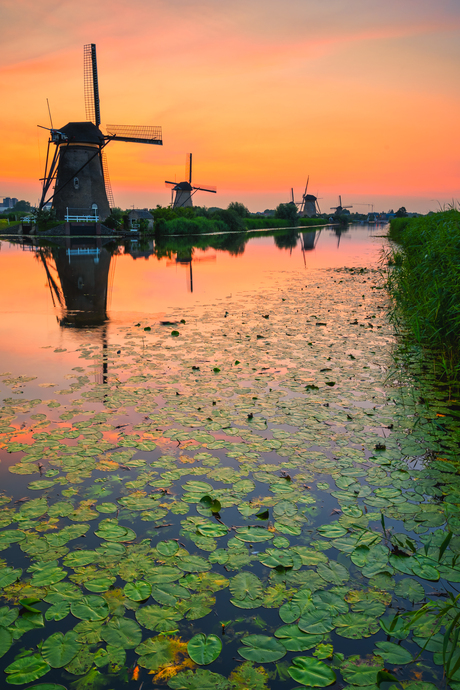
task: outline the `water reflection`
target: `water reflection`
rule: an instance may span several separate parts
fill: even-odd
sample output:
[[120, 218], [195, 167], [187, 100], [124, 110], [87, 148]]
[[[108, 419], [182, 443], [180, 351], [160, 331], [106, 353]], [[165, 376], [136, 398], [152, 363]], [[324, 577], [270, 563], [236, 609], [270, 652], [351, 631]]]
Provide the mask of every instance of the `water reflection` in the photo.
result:
[[67, 238], [65, 243], [55, 247], [38, 247], [37, 254], [44, 267], [54, 307], [59, 305], [61, 313], [59, 321], [62, 327], [88, 328], [102, 325], [107, 319], [107, 305], [110, 282], [109, 278], [112, 260], [113, 248], [107, 249], [100, 238]]

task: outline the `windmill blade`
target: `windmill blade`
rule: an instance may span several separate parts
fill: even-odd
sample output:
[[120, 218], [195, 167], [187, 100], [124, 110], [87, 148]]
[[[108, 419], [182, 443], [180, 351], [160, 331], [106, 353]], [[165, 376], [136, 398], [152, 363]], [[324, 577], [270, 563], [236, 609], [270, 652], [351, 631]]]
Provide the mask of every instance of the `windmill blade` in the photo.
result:
[[215, 187], [207, 186], [206, 187], [202, 186], [194, 186], [196, 185], [192, 186], [192, 189], [196, 191], [202, 191], [207, 192], [216, 193], [217, 191]]
[[304, 196], [306, 196], [309, 182], [309, 176], [308, 176], [305, 189], [304, 194]]
[[103, 149], [101, 152], [102, 165], [105, 187], [106, 193], [110, 208], [113, 209], [115, 206], [110, 180], [107, 162], [106, 151]]
[[294, 200], [294, 191], [292, 187], [291, 189], [291, 203], [295, 203]]
[[175, 182], [165, 181], [165, 185], [166, 187], [174, 189], [177, 185], [177, 183]]
[[185, 180], [189, 182], [189, 184], [191, 184], [192, 174], [192, 154], [191, 153], [187, 154], [186, 153], [185, 174]]
[[112, 138], [117, 141], [121, 141], [133, 143], [140, 143], [158, 145], [163, 145], [161, 127], [155, 126], [112, 125], [107, 125], [108, 138]]
[[85, 101], [86, 119], [99, 127], [101, 123], [98, 78], [96, 52], [96, 44], [86, 44], [84, 47], [84, 95]]

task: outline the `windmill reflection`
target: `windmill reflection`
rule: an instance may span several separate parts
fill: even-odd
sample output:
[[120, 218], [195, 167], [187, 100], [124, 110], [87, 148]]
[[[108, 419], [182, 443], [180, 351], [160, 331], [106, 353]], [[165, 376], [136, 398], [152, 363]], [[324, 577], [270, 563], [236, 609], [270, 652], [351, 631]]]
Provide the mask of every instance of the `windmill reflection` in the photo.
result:
[[175, 260], [167, 261], [166, 266], [182, 265], [188, 268], [187, 277], [187, 286], [188, 292], [193, 293], [194, 289], [193, 282], [193, 271], [192, 264], [199, 262], [216, 262], [216, 254], [212, 255], [199, 257], [193, 257], [194, 249], [192, 246], [191, 248], [185, 248], [177, 252]]
[[38, 255], [44, 266], [54, 306], [59, 306], [62, 311], [58, 321], [62, 327], [89, 328], [103, 325], [107, 320], [107, 304], [112, 282], [111, 277], [112, 253], [103, 245], [101, 238], [68, 238], [64, 246], [38, 249]]

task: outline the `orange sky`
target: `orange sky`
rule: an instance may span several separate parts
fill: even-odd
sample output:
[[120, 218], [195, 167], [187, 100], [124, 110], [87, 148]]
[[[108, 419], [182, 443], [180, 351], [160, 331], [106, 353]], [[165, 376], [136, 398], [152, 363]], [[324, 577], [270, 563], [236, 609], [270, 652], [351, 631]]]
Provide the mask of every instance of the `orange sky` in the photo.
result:
[[374, 203], [379, 211], [401, 206], [424, 212], [460, 197], [459, 132], [460, 3], [456, 0], [337, 0], [226, 0], [178, 0], [82, 1], [59, 0], [2, 0], [2, 48], [0, 60], [0, 194], [38, 201], [48, 135], [35, 125], [49, 123], [45, 98], [50, 101], [55, 126], [85, 118], [83, 94], [83, 43], [97, 43], [102, 123], [163, 125], [163, 148], [112, 142], [107, 151], [115, 204], [153, 207], [171, 199], [163, 180], [183, 178], [185, 153], [194, 152], [194, 182], [217, 186], [217, 195], [196, 194], [195, 203], [225, 207], [231, 200], [241, 200], [255, 212], [288, 200], [292, 185], [299, 200], [309, 174], [309, 191], [319, 195], [321, 208], [327, 211], [340, 195], [357, 210], [366, 211], [365, 203]]

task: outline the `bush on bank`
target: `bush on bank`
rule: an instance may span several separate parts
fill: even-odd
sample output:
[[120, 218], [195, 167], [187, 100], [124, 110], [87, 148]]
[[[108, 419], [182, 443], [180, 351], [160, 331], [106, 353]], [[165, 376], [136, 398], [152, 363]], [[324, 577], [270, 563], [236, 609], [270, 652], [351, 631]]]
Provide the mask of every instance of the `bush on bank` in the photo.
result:
[[397, 243], [390, 254], [388, 263], [393, 266], [389, 272], [388, 287], [394, 302], [393, 316], [398, 322], [407, 325], [412, 336], [420, 345], [435, 350], [446, 375], [460, 383], [460, 213], [455, 209], [417, 218], [399, 218], [391, 221], [389, 237]]

